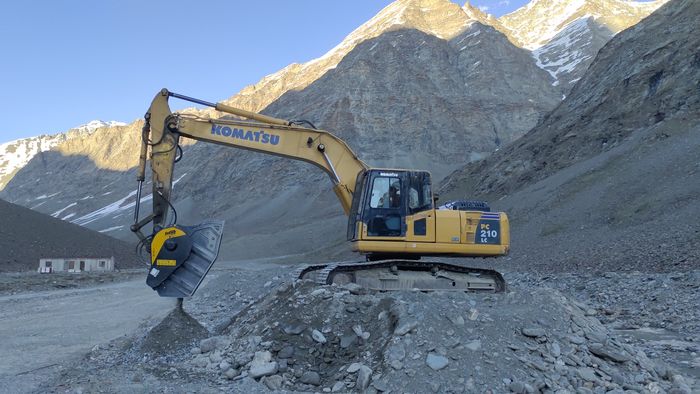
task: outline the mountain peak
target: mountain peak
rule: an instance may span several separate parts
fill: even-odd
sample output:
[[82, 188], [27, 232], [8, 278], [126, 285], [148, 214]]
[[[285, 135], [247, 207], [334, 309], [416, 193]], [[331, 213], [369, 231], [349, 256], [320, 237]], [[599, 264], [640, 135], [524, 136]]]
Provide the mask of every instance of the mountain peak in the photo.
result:
[[85, 124], [71, 128], [69, 131], [92, 132], [99, 128], [104, 127], [108, 127], [125, 126], [127, 123], [111, 120], [112, 121], [93, 120]]
[[[487, 18], [477, 19], [477, 12], [469, 14], [461, 7], [449, 0], [396, 0], [387, 6], [372, 18], [350, 33], [342, 42], [320, 57], [301, 64], [293, 64], [275, 73], [262, 78], [258, 83], [246, 87], [236, 96], [224, 102], [228, 104], [253, 111], [260, 111], [288, 90], [304, 88], [329, 70], [334, 68], [342, 59], [360, 43], [377, 37], [387, 32], [402, 29], [414, 29], [447, 40], [456, 36], [468, 28], [476, 20], [487, 25]], [[260, 95], [264, 91], [266, 95]]]
[[635, 24], [669, 0], [658, 0], [647, 2], [640, 2], [629, 0], [533, 0], [525, 6], [509, 14], [502, 16], [498, 20], [523, 47], [533, 50], [543, 46], [572, 22], [578, 19], [591, 16], [600, 24], [606, 27], [615, 34]]
[[384, 32], [404, 27], [418, 30], [445, 39], [452, 38], [464, 30], [465, 24], [472, 19], [461, 7], [449, 0], [398, 0], [387, 6], [374, 17], [354, 31], [349, 37], [362, 37], [363, 40], [374, 37]]
[[492, 20], [495, 18], [493, 16], [483, 11], [479, 8], [472, 5], [470, 0], [467, 0], [462, 9], [465, 13], [468, 16], [472, 19], [481, 21]]

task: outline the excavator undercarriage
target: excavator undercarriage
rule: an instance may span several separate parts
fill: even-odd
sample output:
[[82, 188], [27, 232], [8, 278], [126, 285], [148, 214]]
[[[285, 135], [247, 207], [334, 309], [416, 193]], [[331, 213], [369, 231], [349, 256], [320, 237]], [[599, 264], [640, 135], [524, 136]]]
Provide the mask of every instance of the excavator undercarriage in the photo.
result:
[[349, 261], [325, 264], [311, 265], [299, 269], [295, 276], [299, 279], [305, 279], [312, 280], [318, 284], [323, 285], [355, 283], [368, 290], [383, 291], [415, 290], [428, 291], [453, 291], [502, 292], [506, 290], [506, 284], [501, 274], [493, 270], [467, 267], [443, 262], [412, 260], [381, 260], [368, 262], [356, 261]]

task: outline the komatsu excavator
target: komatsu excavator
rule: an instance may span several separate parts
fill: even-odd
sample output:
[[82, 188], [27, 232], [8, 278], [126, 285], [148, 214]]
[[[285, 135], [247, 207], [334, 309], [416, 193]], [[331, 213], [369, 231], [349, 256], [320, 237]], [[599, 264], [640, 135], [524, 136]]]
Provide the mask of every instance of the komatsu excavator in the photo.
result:
[[[178, 226], [176, 212], [171, 200], [175, 165], [183, 155], [179, 143], [182, 137], [304, 161], [315, 165], [329, 175], [335, 193], [348, 217], [347, 238], [354, 251], [366, 256], [365, 261], [305, 265], [297, 271], [299, 278], [308, 278], [324, 284], [353, 282], [368, 289], [383, 290], [415, 289], [500, 292], [505, 290], [505, 282], [500, 274], [492, 270], [465, 267], [441, 261], [422, 261], [422, 256], [467, 257], [493, 257], [505, 255], [509, 252], [509, 222], [505, 213], [476, 208], [472, 205], [448, 204], [449, 209], [437, 209], [429, 172], [415, 170], [371, 168], [362, 161], [343, 140], [326, 131], [318, 130], [308, 120], [289, 121], [185, 96], [164, 89], [155, 96], [145, 117], [139, 161], [133, 230], [150, 253], [150, 268], [146, 283], [162, 296], [182, 298], [192, 296], [217, 258], [223, 232], [223, 221], [210, 221], [194, 226]], [[183, 113], [172, 113], [167, 100], [172, 97], [210, 107], [233, 116], [211, 119]], [[152, 212], [143, 218], [139, 217], [142, 190], [149, 156], [152, 170]], [[145, 236], [141, 230], [152, 221], [152, 233]]]

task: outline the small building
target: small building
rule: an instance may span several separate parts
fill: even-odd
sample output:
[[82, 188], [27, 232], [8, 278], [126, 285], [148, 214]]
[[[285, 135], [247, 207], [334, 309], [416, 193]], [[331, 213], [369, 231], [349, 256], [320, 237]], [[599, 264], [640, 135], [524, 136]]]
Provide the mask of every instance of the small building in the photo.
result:
[[38, 271], [40, 273], [67, 272], [79, 273], [80, 272], [91, 272], [114, 271], [115, 266], [114, 261], [114, 257], [92, 258], [44, 258], [40, 259]]

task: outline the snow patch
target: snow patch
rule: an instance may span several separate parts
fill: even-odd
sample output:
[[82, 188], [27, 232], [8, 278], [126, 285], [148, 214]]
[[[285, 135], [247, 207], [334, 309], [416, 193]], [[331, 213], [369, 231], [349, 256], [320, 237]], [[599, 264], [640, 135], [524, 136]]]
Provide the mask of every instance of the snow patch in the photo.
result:
[[535, 61], [538, 67], [548, 72], [557, 83], [560, 75], [569, 73], [575, 70], [580, 63], [590, 58], [584, 51], [591, 43], [587, 36], [590, 31], [588, 24], [589, 19], [594, 17], [591, 15], [586, 15], [573, 22], [564, 30], [555, 37], [547, 44], [531, 52], [531, 54]]
[[[72, 221], [74, 224], [85, 225], [95, 221], [117, 213], [117, 214], [121, 214], [135, 206], [135, 199], [136, 191], [132, 191], [126, 196], [110, 204], [80, 217]], [[188, 174], [186, 172], [173, 181], [173, 192], [175, 185]], [[141, 203], [151, 200], [154, 197], [150, 194], [142, 197]], [[127, 200], [132, 199], [133, 197], [133, 201], [127, 203]]]
[[77, 202], [73, 202], [67, 206], [51, 214], [51, 216], [56, 217], [66, 210], [72, 207], [77, 205]]
[[108, 127], [125, 126], [127, 123], [112, 120], [112, 121], [93, 120], [87, 123], [70, 129], [71, 130], [76, 130], [82, 132], [86, 132], [90, 133], [95, 131], [96, 129], [104, 127]]
[[124, 227], [123, 225], [118, 225], [120, 226], [115, 226], [111, 227], [101, 230], [99, 230], [100, 233], [104, 233], [117, 230]]

